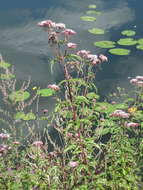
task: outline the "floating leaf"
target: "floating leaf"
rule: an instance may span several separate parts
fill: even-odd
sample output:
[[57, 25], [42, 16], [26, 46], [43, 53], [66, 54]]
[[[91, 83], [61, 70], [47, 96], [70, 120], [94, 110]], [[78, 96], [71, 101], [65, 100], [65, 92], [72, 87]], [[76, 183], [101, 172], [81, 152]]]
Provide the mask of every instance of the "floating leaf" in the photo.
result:
[[133, 36], [137, 33], [135, 31], [131, 30], [125, 30], [121, 32], [122, 35], [129, 36]]
[[118, 48], [113, 48], [115, 49], [111, 49], [108, 51], [112, 54], [119, 55], [126, 55], [130, 54], [130, 50], [126, 49]]
[[137, 45], [136, 48], [142, 50], [143, 50], [143, 44], [139, 44], [141, 45]]
[[14, 117], [16, 120], [22, 119], [24, 116], [25, 115], [24, 112], [17, 112]]
[[98, 47], [105, 48], [111, 48], [115, 47], [115, 42], [111, 41], [97, 41], [99, 42], [95, 42], [94, 45]]
[[120, 45], [123, 45], [127, 46], [134, 45], [138, 42], [132, 38], [124, 38], [120, 39], [117, 43]]
[[0, 67], [5, 69], [9, 67], [10, 67], [11, 64], [10, 64], [6, 62], [2, 61], [1, 63], [0, 61]]
[[95, 17], [87, 16], [81, 16], [80, 19], [84, 21], [96, 21], [96, 18]]
[[11, 101], [18, 102], [23, 101], [29, 98], [30, 97], [30, 93], [26, 91], [19, 90], [19, 91], [12, 92], [9, 96], [9, 98]]
[[88, 5], [88, 8], [93, 9], [97, 8], [96, 7], [96, 5], [95, 4], [92, 4]]
[[89, 32], [96, 35], [100, 35], [105, 33], [104, 30], [97, 28], [91, 28], [93, 29], [89, 29], [88, 32]]
[[0, 74], [0, 79], [5, 80], [9, 80], [16, 77], [14, 76], [16, 75], [10, 74]]
[[35, 114], [31, 112], [26, 114], [23, 113], [25, 112], [17, 112], [15, 115], [15, 119], [21, 119], [26, 121], [31, 120], [35, 120], [36, 118]]
[[137, 43], [142, 44], [143, 44], [143, 38], [142, 38], [138, 40]]
[[37, 91], [37, 94], [43, 97], [46, 97], [51, 96], [55, 94], [55, 91], [54, 90], [49, 88], [44, 88], [46, 89], [41, 89]]
[[85, 12], [87, 13], [85, 14], [90, 14], [88, 15], [93, 14], [100, 15], [102, 13], [100, 11], [90, 10]]

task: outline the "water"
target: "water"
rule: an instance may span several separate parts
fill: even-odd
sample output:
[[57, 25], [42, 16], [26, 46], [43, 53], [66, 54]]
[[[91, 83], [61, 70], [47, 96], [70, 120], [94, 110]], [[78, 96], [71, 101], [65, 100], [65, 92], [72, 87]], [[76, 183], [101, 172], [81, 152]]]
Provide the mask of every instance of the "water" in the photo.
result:
[[[3, 56], [5, 60], [11, 63], [15, 66], [16, 70], [17, 80], [25, 80], [30, 74], [33, 83], [37, 83], [43, 87], [50, 83], [57, 82], [60, 78], [61, 73], [59, 68], [56, 68], [53, 77], [50, 73], [49, 61], [50, 51], [47, 44], [47, 34], [37, 27], [37, 22], [46, 19], [51, 19], [56, 22], [63, 22], [70, 28], [74, 29], [78, 34], [72, 41], [78, 43], [81, 49], [88, 49], [95, 53], [103, 53], [109, 57], [109, 63], [104, 65], [97, 76], [98, 86], [101, 87], [102, 93], [106, 93], [111, 90], [118, 86], [129, 88], [127, 76], [142, 75], [143, 67], [142, 61], [143, 55], [142, 51], [132, 47], [132, 52], [130, 56], [112, 56], [105, 50], [97, 48], [92, 45], [94, 41], [103, 40], [113, 40], [117, 41], [121, 36], [120, 32], [125, 29], [132, 29], [137, 31], [136, 37], [140, 39], [143, 35], [142, 18], [143, 14], [142, 11], [143, 1], [137, 4], [135, 0], [117, 0], [119, 1], [111, 0], [71, 0], [73, 1], [65, 0], [44, 0], [40, 2], [33, 0], [26, 0], [21, 2], [17, 0], [9, 1], [7, 0], [3, 1], [1, 0], [0, 11], [0, 52]], [[97, 17], [97, 21], [93, 23], [84, 22], [80, 20], [80, 16], [84, 16], [89, 4], [96, 4], [99, 11], [102, 11], [102, 15]], [[106, 34], [102, 36], [95, 36], [87, 32], [88, 29], [93, 27], [97, 27], [107, 30]]]

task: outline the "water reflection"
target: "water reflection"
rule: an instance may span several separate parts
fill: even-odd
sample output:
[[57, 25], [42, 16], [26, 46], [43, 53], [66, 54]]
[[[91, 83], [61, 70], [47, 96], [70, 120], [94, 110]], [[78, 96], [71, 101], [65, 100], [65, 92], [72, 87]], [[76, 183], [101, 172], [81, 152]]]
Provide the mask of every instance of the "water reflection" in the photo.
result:
[[[120, 32], [123, 29], [127, 29], [137, 25], [137, 30], [140, 30], [141, 23], [139, 22], [137, 17], [142, 15], [142, 11], [140, 6], [136, 5], [134, 0], [121, 0], [117, 1], [113, 0], [92, 0], [88, 1], [74, 0], [71, 1], [67, 0], [56, 0], [48, 1], [44, 0], [41, 2], [32, 0], [20, 2], [18, 0], [14, 0], [11, 2], [4, 1], [6, 2], [1, 3], [0, 12], [0, 51], [5, 58], [7, 60], [16, 66], [16, 73], [19, 79], [26, 79], [28, 75], [32, 75], [32, 80], [37, 81], [40, 85], [45, 85], [56, 80], [60, 77], [60, 70], [55, 70], [55, 75], [51, 77], [49, 70], [49, 65], [48, 56], [50, 56], [50, 50], [47, 44], [47, 34], [36, 26], [37, 22], [44, 19], [51, 19], [57, 22], [64, 22], [68, 27], [77, 31], [78, 35], [72, 40], [77, 42], [82, 48], [91, 50], [93, 52], [103, 52], [109, 56], [109, 64], [103, 66], [103, 70], [98, 74], [97, 78], [101, 83], [103, 87], [105, 83], [112, 87], [118, 82], [125, 85], [128, 76], [138, 74], [138, 73], [142, 67], [138, 58], [138, 54], [143, 55], [134, 49], [132, 54], [128, 57], [111, 56], [104, 50], [96, 48], [92, 45], [93, 41], [104, 40], [118, 40], [120, 36]], [[87, 9], [89, 3], [93, 3], [97, 4], [98, 10], [102, 11], [101, 16], [98, 16], [97, 20], [94, 24], [94, 27], [98, 27], [108, 31], [105, 35], [97, 37], [87, 32], [88, 29], [93, 27], [93, 23], [84, 22], [80, 20], [80, 16], [84, 15]], [[140, 35], [140, 31], [138, 31], [138, 35]]]

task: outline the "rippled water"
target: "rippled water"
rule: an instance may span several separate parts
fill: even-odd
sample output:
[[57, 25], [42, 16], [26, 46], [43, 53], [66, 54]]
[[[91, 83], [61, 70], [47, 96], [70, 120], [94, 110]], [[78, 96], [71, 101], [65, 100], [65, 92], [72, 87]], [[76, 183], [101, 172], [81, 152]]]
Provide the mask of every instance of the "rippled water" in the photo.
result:
[[[142, 22], [143, 14], [142, 10], [143, 4], [142, 0], [137, 5], [136, 0], [81, 0], [71, 0], [73, 1], [65, 0], [44, 0], [40, 1], [30, 0], [20, 1], [16, 0], [10, 1], [6, 0], [1, 2], [0, 9], [0, 52], [6, 60], [15, 65], [17, 78], [20, 80], [26, 79], [30, 74], [32, 77], [32, 81], [44, 86], [51, 82], [56, 82], [60, 77], [60, 69], [56, 68], [54, 76], [51, 76], [49, 69], [49, 63], [48, 59], [50, 54], [50, 50], [47, 44], [47, 34], [37, 27], [36, 23], [44, 19], [51, 19], [56, 22], [64, 22], [68, 27], [77, 31], [78, 35], [72, 41], [78, 43], [81, 49], [88, 49], [96, 53], [103, 53], [109, 57], [109, 63], [104, 65], [99, 73], [98, 72], [97, 78], [99, 85], [102, 86], [104, 93], [110, 89], [114, 89], [115, 86], [119, 85], [128, 88], [128, 76], [141, 75], [143, 70], [143, 62], [142, 64], [143, 52], [140, 50], [136, 50], [136, 47], [131, 48], [132, 51], [130, 56], [110, 56], [107, 51], [102, 49], [96, 48], [93, 44], [94, 41], [103, 40], [113, 40], [117, 41], [121, 36], [120, 32], [125, 29], [132, 29], [137, 31], [136, 39], [143, 37], [143, 24]], [[79, 17], [84, 15], [87, 9], [88, 4], [92, 4], [92, 3], [96, 4], [99, 11], [103, 13], [98, 17], [96, 22], [92, 23], [81, 21]], [[93, 27], [97, 27], [107, 30], [106, 34], [101, 36], [95, 36], [87, 32], [88, 29]]]

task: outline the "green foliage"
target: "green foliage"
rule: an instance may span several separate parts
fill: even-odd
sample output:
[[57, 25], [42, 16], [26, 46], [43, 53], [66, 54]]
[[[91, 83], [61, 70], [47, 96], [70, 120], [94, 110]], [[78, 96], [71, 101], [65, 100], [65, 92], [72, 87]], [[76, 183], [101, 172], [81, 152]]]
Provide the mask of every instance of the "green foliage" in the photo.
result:
[[128, 46], [133, 45], [134, 45], [138, 42], [132, 38], [122, 38], [124, 39], [120, 39], [117, 43], [120, 45]]
[[115, 49], [111, 49], [108, 51], [112, 54], [117, 55], [123, 55], [121, 56], [125, 55], [129, 55], [130, 54], [130, 50], [121, 48], [113, 48]]
[[99, 42], [95, 42], [94, 45], [101, 48], [111, 48], [115, 47], [115, 45], [116, 43], [112, 41], [97, 41]]
[[80, 19], [84, 21], [88, 21], [93, 22], [91, 21], [96, 21], [96, 18], [91, 16], [81, 16]]
[[88, 32], [96, 35], [100, 35], [105, 33], [104, 30], [97, 28], [91, 28], [93, 29], [89, 29]]
[[13, 102], [20, 102], [26, 100], [30, 97], [30, 93], [27, 91], [20, 90], [12, 92], [9, 96], [9, 99]]
[[135, 31], [131, 30], [125, 30], [121, 32], [122, 35], [129, 36], [133, 36], [137, 33]]
[[47, 97], [52, 96], [56, 93], [55, 92], [53, 89], [44, 88], [46, 89], [41, 89], [37, 91], [37, 94], [43, 97]]

